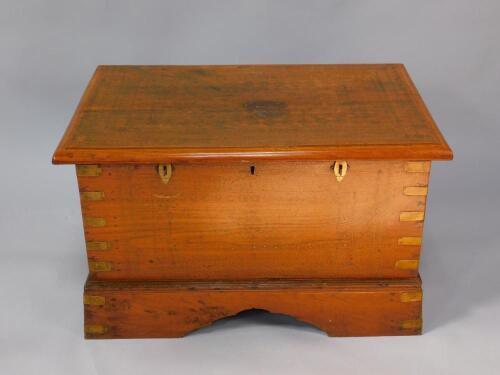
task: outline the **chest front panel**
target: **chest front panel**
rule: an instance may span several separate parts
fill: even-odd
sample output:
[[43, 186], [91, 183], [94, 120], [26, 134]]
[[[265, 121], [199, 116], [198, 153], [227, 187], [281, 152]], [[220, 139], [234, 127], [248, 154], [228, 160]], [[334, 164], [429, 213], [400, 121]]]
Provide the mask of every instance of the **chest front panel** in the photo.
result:
[[416, 276], [422, 235], [430, 162], [347, 160], [347, 173], [338, 181], [333, 161], [273, 161], [252, 163], [242, 162], [215, 164], [175, 164], [161, 177], [156, 164], [130, 165], [105, 165], [77, 166], [77, 170], [89, 264], [92, 277], [97, 280], [217, 280], [295, 278], [399, 278]]

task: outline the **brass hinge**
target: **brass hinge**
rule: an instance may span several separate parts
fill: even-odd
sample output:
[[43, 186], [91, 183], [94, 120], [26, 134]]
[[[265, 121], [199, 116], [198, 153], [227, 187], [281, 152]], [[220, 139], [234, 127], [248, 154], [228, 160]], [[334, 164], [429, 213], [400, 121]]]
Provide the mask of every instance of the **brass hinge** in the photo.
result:
[[338, 182], [341, 182], [346, 175], [348, 167], [348, 165], [346, 161], [335, 161], [333, 165], [331, 167]]

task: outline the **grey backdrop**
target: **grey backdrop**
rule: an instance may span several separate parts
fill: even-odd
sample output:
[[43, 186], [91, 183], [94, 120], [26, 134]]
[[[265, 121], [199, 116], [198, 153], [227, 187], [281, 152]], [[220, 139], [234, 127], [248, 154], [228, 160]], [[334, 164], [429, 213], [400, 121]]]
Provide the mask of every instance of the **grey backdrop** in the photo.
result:
[[[378, 374], [498, 374], [500, 370], [500, 260], [499, 243], [500, 192], [499, 153], [500, 129], [500, 1], [468, 0], [220, 1], [69, 1], [2, 0], [0, 6], [0, 372], [4, 374], [137, 374], [145, 373], [192, 374]], [[96, 64], [360, 63], [365, 62], [404, 62], [455, 154], [454, 162], [440, 162], [433, 165], [421, 272], [425, 289], [425, 333], [422, 337], [328, 338], [320, 331], [290, 318], [253, 313], [227, 320], [180, 340], [83, 341], [81, 291], [87, 273], [74, 168], [67, 166], [57, 167], [50, 165], [51, 155]]]

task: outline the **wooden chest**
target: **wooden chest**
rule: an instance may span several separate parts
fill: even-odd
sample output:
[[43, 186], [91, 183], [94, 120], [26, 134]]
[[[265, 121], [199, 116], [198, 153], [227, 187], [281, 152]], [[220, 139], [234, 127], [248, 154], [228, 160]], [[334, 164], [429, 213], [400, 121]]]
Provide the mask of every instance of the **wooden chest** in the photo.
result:
[[431, 160], [452, 159], [452, 154], [402, 65], [165, 66], [99, 66], [92, 78], [52, 161], [58, 164], [76, 164], [89, 268], [89, 276], [84, 290], [85, 334], [88, 338], [178, 337], [243, 310], [257, 308], [291, 315], [336, 336], [420, 334], [422, 293], [418, 271]]

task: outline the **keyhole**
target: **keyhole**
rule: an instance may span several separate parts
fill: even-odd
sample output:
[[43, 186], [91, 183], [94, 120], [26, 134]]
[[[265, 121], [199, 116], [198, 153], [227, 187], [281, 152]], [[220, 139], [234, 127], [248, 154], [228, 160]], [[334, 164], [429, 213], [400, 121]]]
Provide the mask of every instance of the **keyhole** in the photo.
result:
[[343, 165], [341, 164], [339, 164], [338, 169], [338, 173], [342, 176]]
[[255, 166], [251, 166], [250, 169], [251, 176], [252, 175], [256, 174], [255, 173]]

